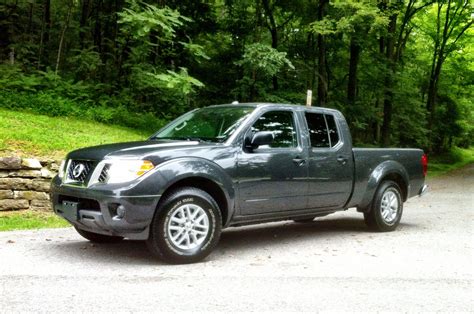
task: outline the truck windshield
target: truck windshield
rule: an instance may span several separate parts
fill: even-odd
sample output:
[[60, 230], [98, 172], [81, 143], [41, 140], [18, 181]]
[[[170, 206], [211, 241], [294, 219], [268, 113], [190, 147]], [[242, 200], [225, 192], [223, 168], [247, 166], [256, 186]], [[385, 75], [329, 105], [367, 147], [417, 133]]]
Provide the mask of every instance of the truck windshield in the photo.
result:
[[200, 109], [187, 113], [173, 121], [167, 126], [151, 137], [151, 139], [167, 139], [190, 140], [194, 140], [216, 142], [223, 142], [229, 138], [255, 108], [242, 106], [227, 106], [223, 107], [208, 107]]

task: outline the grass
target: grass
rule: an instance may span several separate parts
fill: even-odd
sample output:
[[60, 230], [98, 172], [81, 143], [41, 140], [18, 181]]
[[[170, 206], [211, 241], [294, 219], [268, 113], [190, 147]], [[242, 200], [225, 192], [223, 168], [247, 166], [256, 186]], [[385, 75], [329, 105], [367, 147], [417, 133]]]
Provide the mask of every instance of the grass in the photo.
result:
[[70, 225], [63, 219], [50, 212], [31, 211], [27, 210], [23, 210], [21, 211], [12, 211], [0, 212], [0, 231], [24, 230], [29, 229], [51, 228], [55, 228], [66, 227]]
[[21, 156], [34, 157], [46, 157], [56, 159], [62, 159], [67, 152], [78, 148], [108, 143], [130, 141], [144, 139], [149, 135], [142, 131], [132, 129], [118, 126], [111, 126], [95, 122], [81, 120], [76, 118], [66, 117], [51, 117], [20, 111], [13, 111], [4, 109], [0, 109], [0, 155], [4, 156], [13, 154]]
[[474, 162], [474, 146], [466, 149], [454, 147], [451, 151], [439, 155], [429, 156], [428, 171], [428, 177], [436, 177]]

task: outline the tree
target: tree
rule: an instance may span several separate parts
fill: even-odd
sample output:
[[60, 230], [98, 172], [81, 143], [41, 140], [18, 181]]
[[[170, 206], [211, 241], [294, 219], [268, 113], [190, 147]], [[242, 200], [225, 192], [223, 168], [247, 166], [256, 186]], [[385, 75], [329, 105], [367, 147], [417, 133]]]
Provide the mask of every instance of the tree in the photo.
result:
[[438, 89], [438, 85], [442, 68], [447, 58], [455, 51], [460, 48], [461, 40], [464, 36], [466, 32], [473, 24], [473, 17], [470, 9], [470, 0], [465, 0], [461, 1], [443, 0], [438, 2], [433, 9], [436, 9], [435, 17], [436, 25], [434, 32], [428, 31], [428, 32], [434, 43], [429, 82], [427, 104], [427, 108], [430, 113], [428, 124], [428, 129], [433, 131], [433, 123], [435, 119], [436, 107], [436, 100]]

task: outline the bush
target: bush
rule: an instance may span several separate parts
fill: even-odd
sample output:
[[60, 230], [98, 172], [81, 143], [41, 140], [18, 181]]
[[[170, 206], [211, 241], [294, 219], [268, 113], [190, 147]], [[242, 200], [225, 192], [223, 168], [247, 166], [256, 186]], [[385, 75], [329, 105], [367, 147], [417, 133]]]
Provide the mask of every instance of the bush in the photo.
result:
[[82, 102], [63, 97], [50, 91], [32, 92], [24, 92], [2, 91], [0, 94], [0, 107], [15, 110], [24, 110], [49, 116], [68, 116], [81, 118], [109, 124], [113, 124], [143, 130], [149, 132], [153, 132], [157, 130], [166, 123], [166, 120], [157, 118], [152, 114], [147, 112], [141, 113], [132, 112], [122, 105], [115, 107], [110, 107], [103, 104], [96, 106], [91, 105], [87, 102]]
[[20, 66], [0, 64], [0, 107], [15, 110], [24, 110], [49, 116], [67, 116], [83, 118], [109, 124], [113, 124], [153, 132], [165, 124], [167, 118], [157, 118], [154, 113], [138, 106], [128, 94], [127, 91], [115, 91], [113, 87], [105, 84], [88, 84], [81, 81], [76, 82], [61, 77], [51, 71], [36, 71], [32, 73], [24, 73]]

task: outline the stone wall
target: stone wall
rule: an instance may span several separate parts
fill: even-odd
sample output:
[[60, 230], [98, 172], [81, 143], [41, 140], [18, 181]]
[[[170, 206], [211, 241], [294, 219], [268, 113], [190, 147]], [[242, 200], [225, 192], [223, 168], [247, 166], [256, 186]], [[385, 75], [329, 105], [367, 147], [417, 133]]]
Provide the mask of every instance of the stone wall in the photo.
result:
[[17, 210], [51, 210], [50, 198], [49, 193], [51, 180], [56, 174], [60, 164], [54, 160], [23, 159], [18, 157], [0, 157], [0, 211]]

